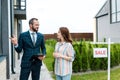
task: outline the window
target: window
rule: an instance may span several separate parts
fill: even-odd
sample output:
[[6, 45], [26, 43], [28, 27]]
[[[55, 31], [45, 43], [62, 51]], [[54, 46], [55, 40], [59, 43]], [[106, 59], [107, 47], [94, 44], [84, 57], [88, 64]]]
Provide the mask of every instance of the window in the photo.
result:
[[120, 22], [120, 0], [111, 0], [111, 22], [113, 23]]
[[26, 8], [26, 0], [14, 0], [14, 9], [21, 10], [25, 10]]
[[21, 0], [21, 9], [24, 10], [25, 10], [26, 6], [25, 8], [26, 4], [25, 0]]

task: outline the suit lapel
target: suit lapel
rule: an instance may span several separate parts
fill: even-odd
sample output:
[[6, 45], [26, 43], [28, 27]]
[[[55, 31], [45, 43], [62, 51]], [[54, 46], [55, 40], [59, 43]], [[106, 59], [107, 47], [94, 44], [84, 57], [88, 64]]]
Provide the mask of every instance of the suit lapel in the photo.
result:
[[39, 36], [37, 32], [37, 37], [35, 45], [37, 44], [39, 40]]
[[28, 43], [32, 46], [34, 46], [30, 35], [30, 32], [28, 30], [27, 35], [29, 40], [31, 41]]

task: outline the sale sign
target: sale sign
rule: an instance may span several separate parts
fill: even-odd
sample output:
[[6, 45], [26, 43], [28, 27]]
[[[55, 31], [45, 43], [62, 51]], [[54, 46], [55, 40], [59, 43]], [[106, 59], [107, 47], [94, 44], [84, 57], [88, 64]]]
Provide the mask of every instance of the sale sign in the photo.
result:
[[98, 58], [107, 57], [107, 48], [94, 48], [93, 52], [94, 50], [94, 58]]

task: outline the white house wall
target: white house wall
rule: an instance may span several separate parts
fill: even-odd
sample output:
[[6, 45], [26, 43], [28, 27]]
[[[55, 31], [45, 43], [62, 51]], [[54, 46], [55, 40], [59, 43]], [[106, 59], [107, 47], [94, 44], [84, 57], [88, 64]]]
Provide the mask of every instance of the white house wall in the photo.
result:
[[17, 20], [18, 19], [14, 18], [14, 31], [16, 38], [17, 36]]
[[110, 24], [109, 18], [108, 15], [103, 17], [98, 18], [97, 23], [98, 29], [97, 27], [98, 32], [98, 36], [96, 37], [98, 37], [98, 41], [103, 41], [105, 37], [107, 41], [108, 38], [111, 38], [111, 41], [114, 42], [120, 42], [120, 23], [118, 23]]
[[114, 42], [120, 42], [120, 23], [116, 23], [114, 24], [110, 24], [110, 32], [109, 32], [111, 36], [111, 40]]
[[[19, 34], [17, 34], [18, 24], [17, 26], [18, 22], [16, 18], [14, 18], [14, 28], [15, 36], [18, 37], [17, 35]], [[15, 50], [14, 54], [15, 56], [15, 61], [19, 60], [18, 59], [18, 54]]]
[[105, 39], [103, 38], [108, 38], [109, 36], [109, 30], [110, 32], [109, 27], [108, 16], [103, 16], [105, 17], [96, 18], [99, 19], [97, 21], [97, 25], [98, 29], [97, 27], [98, 32], [98, 36], [96, 37], [98, 37], [98, 41], [103, 41]]

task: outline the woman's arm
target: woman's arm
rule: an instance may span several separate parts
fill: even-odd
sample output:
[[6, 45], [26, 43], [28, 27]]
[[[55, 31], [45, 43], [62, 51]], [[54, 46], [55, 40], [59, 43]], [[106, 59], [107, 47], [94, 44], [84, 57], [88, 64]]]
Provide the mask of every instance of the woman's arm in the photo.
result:
[[72, 56], [69, 56], [61, 55], [61, 59], [62, 58], [69, 61], [72, 59]]

